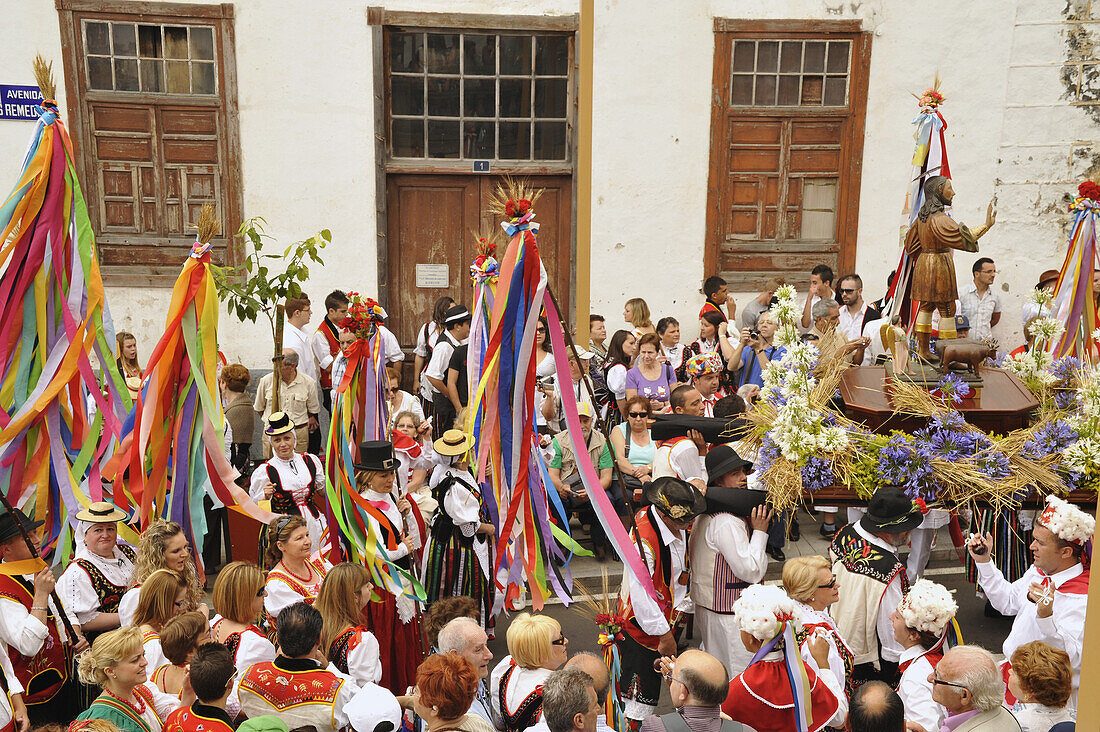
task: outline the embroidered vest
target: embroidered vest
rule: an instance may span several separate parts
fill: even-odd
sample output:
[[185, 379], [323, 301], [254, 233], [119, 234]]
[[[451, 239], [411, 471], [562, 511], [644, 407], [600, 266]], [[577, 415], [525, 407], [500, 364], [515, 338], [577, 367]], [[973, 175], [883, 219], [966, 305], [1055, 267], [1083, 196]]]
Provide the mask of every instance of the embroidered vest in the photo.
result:
[[517, 667], [514, 663], [502, 674], [499, 690], [499, 704], [504, 724], [505, 732], [522, 732], [537, 723], [542, 710], [542, 685], [537, 686], [520, 704], [514, 713], [509, 713], [506, 701], [506, 690], [510, 677]]
[[[329, 320], [327, 316], [322, 319], [317, 331], [323, 335], [327, 343], [331, 356], [335, 356], [339, 351], [339, 338], [336, 328]], [[324, 390], [328, 390], [332, 388], [331, 373], [331, 365], [327, 368], [323, 369], [319, 369], [319, 384]]]
[[[291, 493], [283, 489], [280, 472], [268, 462], [265, 466], [269, 479], [274, 487], [271, 503], [272, 512], [291, 515], [300, 513], [299, 507]], [[319, 515], [319, 510], [315, 501], [315, 495], [318, 491], [316, 486], [317, 466], [309, 455], [301, 454], [310, 478], [310, 490], [304, 505], [316, 519]]]
[[[332, 723], [333, 708], [344, 680], [325, 669], [298, 671], [287, 671], [279, 668], [272, 662], [260, 662], [250, 666], [240, 680], [238, 690], [243, 711], [250, 716], [261, 714], [275, 714], [288, 723], [295, 721], [294, 727], [320, 723], [321, 727]], [[261, 703], [252, 703], [250, 696], [256, 697]]]
[[[95, 714], [97, 708], [123, 715], [140, 729], [154, 732], [148, 721], [143, 717], [129, 704], [105, 693], [95, 699], [89, 707], [87, 711], [80, 715], [77, 719], [95, 719], [102, 718]], [[147, 687], [140, 685], [134, 688], [134, 694], [139, 697], [146, 707], [161, 722], [159, 715], [156, 711], [152, 694]]]
[[[105, 576], [99, 568], [88, 559], [78, 558], [73, 561], [87, 573], [99, 600], [98, 611], [104, 613], [117, 613], [119, 604], [127, 589], [125, 586], [116, 585], [107, 580]], [[117, 544], [118, 549], [133, 563], [135, 555], [133, 549], [123, 544]]]
[[255, 625], [249, 625], [245, 630], [232, 633], [227, 636], [223, 644], [229, 649], [235, 660], [239, 649], [243, 633], [248, 630], [252, 630], [262, 636], [267, 637], [262, 629]]
[[[728, 614], [733, 612], [732, 605], [750, 584], [738, 577], [720, 553], [708, 546], [704, 539], [706, 523], [699, 523], [693, 530], [693, 540], [691, 549], [693, 581], [691, 591], [692, 597], [696, 604], [716, 613]], [[709, 523], [713, 518], [705, 515], [700, 521]]]
[[199, 715], [191, 706], [178, 708], [169, 714], [164, 723], [163, 732], [233, 732], [234, 728], [221, 719]]
[[477, 534], [467, 537], [459, 530], [457, 530], [452, 517], [446, 512], [444, 500], [448, 492], [452, 487], [459, 486], [468, 490], [478, 499], [479, 507], [479, 513], [484, 513], [484, 505], [480, 490], [449, 473], [432, 490], [432, 497], [439, 504], [431, 526], [431, 536], [434, 543], [440, 546], [446, 546], [450, 541], [452, 537], [456, 537], [462, 546], [467, 548], [472, 547]]
[[848, 698], [855, 690], [852, 674], [854, 666], [854, 656], [851, 650], [836, 630], [827, 623], [821, 622], [819, 623], [806, 623], [795, 633], [796, 641], [800, 648], [815, 630], [820, 629], [831, 635], [841, 659], [845, 673], [845, 693]]
[[[25, 704], [38, 704], [48, 701], [54, 697], [69, 677], [69, 648], [62, 643], [58, 626], [59, 621], [48, 606], [46, 624], [48, 632], [38, 653], [30, 657], [21, 655], [14, 646], [8, 646], [8, 653], [17, 678], [25, 690], [23, 698]], [[33, 605], [33, 583], [21, 577], [0, 575], [0, 595], [20, 603], [30, 612]]]
[[[673, 597], [671, 571], [671, 551], [661, 540], [659, 530], [655, 523], [660, 520], [651, 506], [640, 511], [636, 516], [636, 528], [640, 539], [653, 555], [652, 579], [657, 595], [658, 604], [666, 620], [672, 623], [673, 609]], [[626, 621], [624, 629], [636, 642], [651, 650], [656, 650], [660, 638], [645, 633], [637, 623], [629, 595], [625, 599], [621, 592], [617, 611]]]
[[348, 653], [359, 643], [352, 644], [358, 633], [367, 630], [361, 626], [349, 628], [339, 635], [333, 642], [330, 647], [328, 655], [329, 660], [344, 674], [349, 674]]
[[[291, 574], [280, 569], [277, 566], [268, 572], [268, 580], [276, 578], [284, 582], [301, 597], [304, 602], [311, 605], [315, 602], [316, 596], [312, 594], [309, 588]], [[326, 573], [323, 560], [319, 557], [312, 559], [309, 563], [323, 580]], [[275, 628], [275, 617], [269, 614], [267, 622], [270, 628]]]

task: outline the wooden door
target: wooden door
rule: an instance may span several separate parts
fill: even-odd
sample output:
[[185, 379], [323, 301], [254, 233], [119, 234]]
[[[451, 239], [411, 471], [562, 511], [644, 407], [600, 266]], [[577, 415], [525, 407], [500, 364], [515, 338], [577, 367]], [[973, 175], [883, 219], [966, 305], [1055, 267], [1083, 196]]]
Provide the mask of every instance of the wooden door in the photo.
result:
[[[499, 219], [487, 212], [487, 204], [500, 178], [486, 175], [449, 175], [395, 174], [387, 177], [387, 201], [388, 245], [385, 279], [380, 288], [392, 329], [406, 348], [414, 346], [418, 329], [430, 316], [436, 298], [446, 294], [468, 307], [472, 307], [473, 291], [468, 269], [476, 255], [474, 233], [499, 228]], [[532, 186], [544, 191], [535, 206], [537, 220], [541, 225], [538, 240], [539, 251], [560, 306], [570, 312], [572, 267], [572, 181], [570, 176], [534, 176], [529, 179]], [[442, 277], [444, 265], [446, 286], [431, 286], [430, 277]], [[417, 265], [421, 265], [421, 276], [418, 283]]]

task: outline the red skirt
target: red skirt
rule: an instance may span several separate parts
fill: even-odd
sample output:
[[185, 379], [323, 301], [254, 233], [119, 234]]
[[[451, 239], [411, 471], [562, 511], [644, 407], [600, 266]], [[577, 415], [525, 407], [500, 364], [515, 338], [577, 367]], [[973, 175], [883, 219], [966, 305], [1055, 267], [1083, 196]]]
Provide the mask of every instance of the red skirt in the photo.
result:
[[398, 617], [395, 596], [376, 587], [375, 591], [382, 599], [377, 602], [370, 602], [364, 610], [364, 614], [379, 644], [380, 660], [382, 671], [380, 685], [388, 689], [395, 695], [405, 695], [409, 687], [415, 686], [417, 668], [423, 659], [419, 612], [407, 623], [402, 623]]

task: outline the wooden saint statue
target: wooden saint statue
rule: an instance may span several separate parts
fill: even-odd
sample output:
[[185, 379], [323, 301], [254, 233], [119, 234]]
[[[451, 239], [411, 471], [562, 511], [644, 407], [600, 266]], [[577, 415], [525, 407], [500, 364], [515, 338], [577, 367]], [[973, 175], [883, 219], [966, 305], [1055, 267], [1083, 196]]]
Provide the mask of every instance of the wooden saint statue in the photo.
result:
[[905, 246], [910, 255], [916, 257], [912, 278], [911, 297], [920, 303], [914, 327], [919, 357], [929, 361], [936, 360], [929, 348], [931, 334], [932, 312], [938, 309], [940, 316], [939, 338], [944, 339], [955, 339], [955, 302], [958, 296], [952, 249], [974, 253], [978, 251], [977, 240], [995, 224], [996, 212], [993, 201], [988, 205], [986, 222], [972, 231], [965, 225], [954, 220], [943, 210], [951, 204], [954, 194], [951, 179], [941, 176], [933, 176], [924, 183], [924, 202], [918, 212], [917, 218], [907, 232]]

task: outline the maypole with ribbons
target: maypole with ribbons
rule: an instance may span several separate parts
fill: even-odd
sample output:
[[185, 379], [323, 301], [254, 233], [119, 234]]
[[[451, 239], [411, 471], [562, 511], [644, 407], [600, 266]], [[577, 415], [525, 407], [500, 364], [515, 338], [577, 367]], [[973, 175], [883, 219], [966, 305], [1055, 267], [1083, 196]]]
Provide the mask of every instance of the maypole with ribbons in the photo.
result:
[[384, 541], [373, 527], [372, 516], [381, 524], [386, 524], [381, 508], [361, 496], [354, 477], [354, 466], [359, 458], [359, 445], [365, 441], [387, 439], [388, 404], [384, 396], [387, 381], [382, 339], [379, 328], [383, 321], [383, 309], [374, 299], [361, 297], [357, 292], [348, 292], [349, 302], [348, 315], [338, 326], [352, 333], [356, 338], [345, 353], [346, 367], [342, 379], [336, 384], [325, 457], [328, 524], [331, 537], [339, 530], [340, 541], [332, 540], [330, 547], [330, 559], [334, 564], [347, 559], [364, 565], [370, 570], [375, 584], [396, 596], [423, 601], [425, 595], [422, 586], [410, 572], [400, 567], [390, 559]]
[[[46, 522], [42, 544], [44, 553], [54, 552], [55, 563], [70, 553], [65, 527], [82, 507], [104, 498], [100, 473], [131, 401], [115, 362], [113, 327], [107, 305], [88, 212], [77, 175], [73, 147], [55, 100], [51, 66], [38, 56], [33, 69], [44, 100], [36, 109], [39, 116], [18, 181], [0, 209], [0, 440], [0, 477], [11, 503]], [[90, 355], [94, 352], [103, 376], [97, 378]], [[114, 496], [116, 503], [127, 505], [124, 496]], [[89, 416], [89, 400], [94, 406], [94, 416]]]
[[109, 465], [108, 477], [114, 477], [117, 496], [125, 487], [139, 505], [140, 526], [144, 528], [158, 516], [181, 524], [192, 546], [201, 546], [205, 531], [203, 500], [208, 484], [224, 505], [237, 508], [265, 524], [274, 516], [253, 503], [235, 481], [239, 474], [224, 455], [225, 424], [218, 381], [219, 359], [217, 341], [219, 313], [218, 294], [212, 271], [211, 240], [221, 229], [212, 206], [204, 205], [196, 226], [196, 241], [174, 285], [163, 335], [153, 350], [145, 371], [145, 379], [134, 410], [127, 421], [120, 449]]
[[945, 99], [940, 90], [940, 80], [937, 74], [933, 86], [918, 97], [919, 114], [913, 119], [915, 144], [911, 165], [910, 180], [901, 217], [899, 234], [900, 250], [899, 260], [894, 277], [886, 296], [890, 302], [889, 315], [900, 315], [899, 326], [908, 331], [913, 324], [919, 303], [911, 301], [909, 294], [915, 257], [906, 251], [904, 244], [907, 231], [914, 222], [924, 200], [924, 184], [930, 176], [951, 177], [946, 146], [945, 134], [947, 123], [940, 110]]
[[1097, 251], [1096, 223], [1100, 215], [1100, 187], [1093, 180], [1079, 184], [1078, 194], [1068, 208], [1074, 217], [1068, 251], [1052, 296], [1051, 317], [1060, 322], [1063, 328], [1059, 337], [1048, 341], [1045, 348], [1056, 359], [1065, 356], [1073, 356], [1090, 364], [1096, 364], [1100, 352], [1096, 298], [1098, 293], [1094, 289], [1093, 272], [1100, 267], [1100, 256]]
[[[567, 351], [559, 314], [548, 289], [546, 271], [539, 257], [534, 207], [539, 195], [522, 182], [508, 180], [496, 190], [489, 209], [506, 220], [500, 225], [511, 240], [500, 264], [500, 272], [480, 379], [471, 397], [471, 410], [480, 421], [475, 453], [476, 475], [481, 485], [487, 485], [499, 514], [492, 517], [497, 533], [495, 566], [498, 578], [497, 607], [514, 608], [525, 587], [531, 591], [533, 608], [540, 609], [552, 592], [565, 602], [572, 601], [568, 553], [580, 550], [568, 533], [568, 516], [550, 480], [539, 447], [535, 411], [535, 333], [539, 315], [545, 311], [558, 376], [569, 379]], [[651, 577], [624, 529], [590, 459], [579, 423], [576, 394], [565, 388], [561, 393], [565, 430], [575, 454], [582, 481], [599, 520], [624, 564], [654, 596]]]

